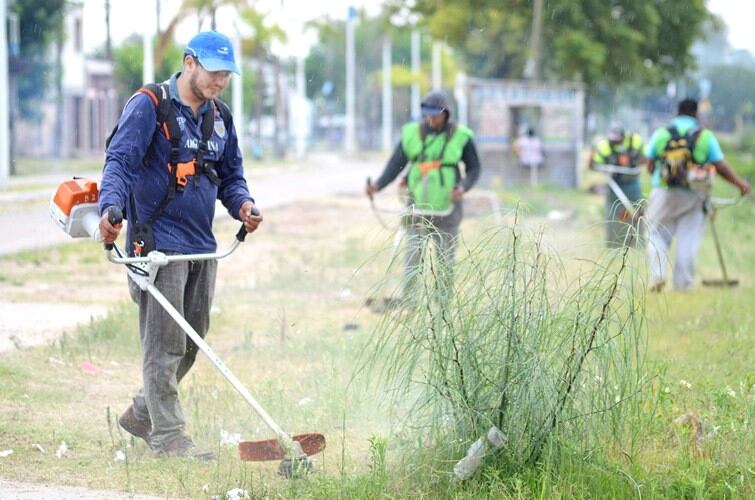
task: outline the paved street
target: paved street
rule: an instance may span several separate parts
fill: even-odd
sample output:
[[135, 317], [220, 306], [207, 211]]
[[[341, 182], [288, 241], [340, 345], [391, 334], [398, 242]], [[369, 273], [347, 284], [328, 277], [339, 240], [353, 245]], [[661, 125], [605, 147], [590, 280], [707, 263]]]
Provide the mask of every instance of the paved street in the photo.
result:
[[[375, 177], [381, 172], [382, 161], [361, 159], [346, 159], [336, 155], [320, 154], [313, 155], [304, 162], [298, 162], [278, 168], [270, 167], [255, 169], [253, 162], [247, 169], [247, 179], [251, 190], [262, 210], [288, 204], [293, 202], [341, 193], [354, 193], [362, 191], [367, 175]], [[29, 186], [49, 184], [49, 189], [37, 189], [26, 191], [0, 191], [0, 233], [6, 236], [0, 240], [0, 256], [26, 250], [64, 243], [71, 240], [53, 222], [48, 211], [48, 202], [58, 182], [65, 180], [68, 176], [45, 175], [13, 180], [15, 184], [24, 183]], [[216, 210], [216, 217], [228, 217], [226, 209], [219, 204]], [[90, 176], [99, 180], [102, 172], [91, 172]]]

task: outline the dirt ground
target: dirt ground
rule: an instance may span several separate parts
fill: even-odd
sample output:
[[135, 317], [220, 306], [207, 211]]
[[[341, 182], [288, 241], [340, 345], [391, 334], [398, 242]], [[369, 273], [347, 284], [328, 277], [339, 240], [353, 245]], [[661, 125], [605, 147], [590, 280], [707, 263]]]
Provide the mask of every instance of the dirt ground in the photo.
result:
[[[101, 255], [92, 254], [92, 242], [78, 240], [89, 259], [101, 259], [103, 262], [87, 262], [86, 277], [67, 276], [59, 271], [69, 264], [77, 265], [78, 261], [65, 254], [63, 260], [53, 245], [71, 246], [71, 240], [53, 223], [48, 214], [48, 200], [55, 187], [56, 175], [22, 180], [37, 187], [34, 192], [0, 192], [0, 230], [14, 236], [3, 241], [0, 247], [0, 256], [36, 249], [38, 255], [31, 259], [14, 260], [0, 259], [0, 353], [46, 344], [67, 332], [71, 333], [81, 324], [103, 316], [111, 306], [125, 299], [125, 279], [116, 265], [105, 265]], [[293, 164], [282, 169], [250, 169], [248, 181], [253, 194], [265, 213], [269, 209], [340, 193], [356, 193], [360, 191], [366, 175], [377, 175], [381, 163], [369, 158], [350, 158], [348, 170], [343, 168], [344, 159], [331, 155], [314, 155], [307, 163]], [[299, 224], [311, 224], [311, 216], [303, 205], [296, 216]], [[220, 224], [229, 218], [224, 208], [219, 204], [215, 211]], [[25, 280], [26, 274], [43, 275], [49, 269], [50, 280]], [[275, 224], [269, 220], [264, 227]], [[221, 247], [227, 242], [219, 241]]]
[[160, 497], [137, 495], [132, 495], [120, 492], [93, 490], [76, 487], [65, 487], [57, 485], [48, 485], [34, 484], [12, 481], [7, 481], [0, 479], [0, 494], [4, 499], [23, 500], [38, 500], [42, 499], [69, 500], [158, 500]]
[[[0, 307], [3, 312], [0, 327], [0, 356], [12, 355], [12, 351], [53, 342], [64, 333], [73, 334], [77, 325], [104, 316], [112, 308], [129, 301], [123, 269], [105, 261], [98, 245], [87, 240], [27, 255], [15, 260], [4, 259], [0, 283]], [[358, 193], [321, 196], [315, 201], [301, 201], [267, 211], [265, 222], [258, 233], [248, 238], [235, 254], [220, 262], [215, 302], [238, 303], [238, 290], [251, 290], [265, 286], [273, 276], [295, 271], [316, 274], [321, 270], [308, 268], [306, 260], [291, 259], [291, 255], [301, 255], [302, 248], [320, 255], [348, 246], [346, 241], [355, 237], [390, 242], [392, 238], [390, 231], [383, 229], [371, 212], [367, 200]], [[0, 481], [0, 498], [139, 498], [120, 493], [16, 482]], [[360, 294], [367, 291], [347, 288], [348, 275], [331, 282], [323, 281], [319, 286], [320, 298], [326, 303], [337, 303], [356, 314], [365, 300]], [[480, 193], [470, 197], [466, 205], [467, 220], [472, 224], [491, 213], [492, 206], [489, 194]], [[216, 226], [216, 236], [221, 249], [231, 242], [236, 228], [236, 222], [221, 219]], [[282, 311], [291, 326], [290, 334], [297, 335], [295, 324], [318, 321], [292, 311]], [[396, 209], [400, 207], [396, 196], [387, 192], [379, 201], [381, 207]], [[500, 224], [511, 216], [489, 216], [488, 222]], [[213, 346], [221, 351], [227, 347], [221, 339]], [[390, 223], [396, 223], [397, 217], [389, 215], [382, 217]], [[257, 343], [265, 340], [255, 338]]]

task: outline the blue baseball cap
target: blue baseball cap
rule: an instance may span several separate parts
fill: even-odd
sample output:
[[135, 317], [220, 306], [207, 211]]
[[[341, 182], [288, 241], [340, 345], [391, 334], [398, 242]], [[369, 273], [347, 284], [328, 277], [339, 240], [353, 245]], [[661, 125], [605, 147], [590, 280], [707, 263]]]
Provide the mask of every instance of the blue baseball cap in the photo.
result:
[[184, 55], [190, 55], [196, 58], [202, 66], [208, 71], [226, 71], [241, 74], [235, 62], [234, 52], [233, 47], [228, 37], [216, 31], [207, 31], [201, 32], [192, 38], [184, 51]]

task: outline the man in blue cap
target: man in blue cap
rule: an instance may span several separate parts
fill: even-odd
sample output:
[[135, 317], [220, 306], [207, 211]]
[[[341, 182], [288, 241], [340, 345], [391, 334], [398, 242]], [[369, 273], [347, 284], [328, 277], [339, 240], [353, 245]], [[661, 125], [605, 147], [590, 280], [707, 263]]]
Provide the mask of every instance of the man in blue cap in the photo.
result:
[[[108, 143], [99, 201], [101, 214], [100, 229], [105, 243], [113, 243], [121, 227], [111, 225], [108, 219], [109, 206], [126, 210], [128, 221], [127, 246], [131, 255], [145, 255], [154, 249], [169, 254], [215, 253], [216, 243], [212, 231], [216, 199], [220, 199], [232, 217], [244, 222], [247, 232], [255, 231], [262, 220], [247, 187], [236, 131], [228, 108], [218, 97], [228, 84], [232, 73], [238, 73], [232, 45], [227, 37], [215, 31], [196, 34], [185, 49], [182, 70], [163, 83], [146, 85], [129, 100]], [[214, 458], [212, 451], [199, 451], [185, 431], [185, 420], [178, 398], [178, 384], [194, 363], [198, 348], [150, 294], [140, 289], [129, 276], [129, 293], [139, 309], [139, 324], [143, 361], [143, 386], [133, 398], [133, 403], [119, 419], [120, 426], [133, 435], [144, 439], [157, 456], [188, 456], [206, 460]], [[202, 337], [207, 334], [216, 276], [216, 260], [173, 262], [160, 268], [154, 284]]]

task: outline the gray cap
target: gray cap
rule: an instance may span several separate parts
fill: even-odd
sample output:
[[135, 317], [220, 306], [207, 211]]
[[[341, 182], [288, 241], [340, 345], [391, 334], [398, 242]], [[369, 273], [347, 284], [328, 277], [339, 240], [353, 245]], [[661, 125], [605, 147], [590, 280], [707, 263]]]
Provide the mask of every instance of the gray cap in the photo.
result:
[[624, 139], [625, 132], [624, 127], [622, 123], [617, 121], [613, 121], [610, 125], [608, 132], [607, 137], [610, 141], [618, 142]]
[[426, 95], [421, 102], [421, 111], [423, 115], [435, 116], [445, 111], [448, 113], [448, 118], [451, 115], [450, 102], [445, 93], [440, 91], [433, 91]]

